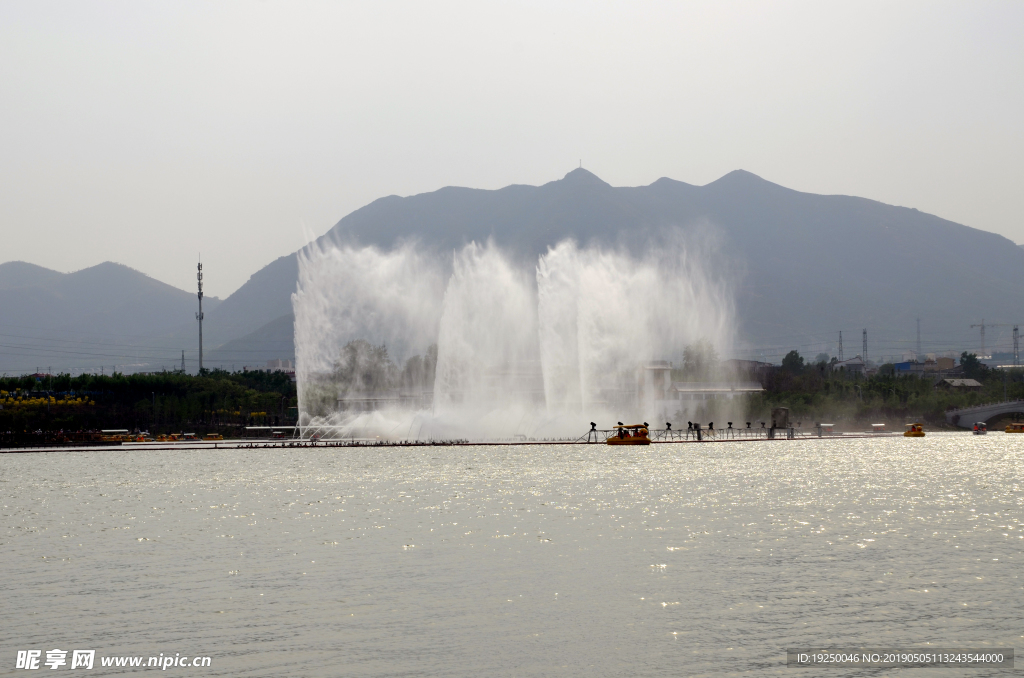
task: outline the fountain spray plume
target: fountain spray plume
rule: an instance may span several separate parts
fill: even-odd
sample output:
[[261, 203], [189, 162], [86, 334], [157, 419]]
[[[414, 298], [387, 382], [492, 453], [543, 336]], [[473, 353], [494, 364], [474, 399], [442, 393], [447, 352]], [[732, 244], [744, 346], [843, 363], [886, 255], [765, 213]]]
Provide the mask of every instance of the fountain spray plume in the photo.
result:
[[327, 429], [341, 425], [338, 402], [347, 397], [381, 397], [380, 390], [395, 380], [393, 360], [411, 358], [427, 350], [436, 340], [444, 280], [441, 263], [411, 242], [387, 252], [374, 247], [313, 243], [299, 253], [299, 280], [292, 301], [295, 317], [296, 374], [301, 428]]
[[536, 424], [536, 411], [543, 415], [544, 395], [537, 334], [537, 304], [532, 281], [527, 272], [516, 265], [491, 242], [483, 246], [471, 243], [455, 254], [452, 272], [445, 295], [439, 330], [437, 372], [434, 393], [434, 412], [447, 430], [457, 431], [460, 435], [510, 437], [521, 431], [521, 423], [528, 418], [528, 430]]
[[731, 290], [725, 279], [713, 275], [705, 264], [705, 250], [686, 243], [678, 236], [658, 247], [609, 250], [599, 247], [580, 248], [568, 240], [550, 249], [537, 264], [541, 354], [548, 411], [579, 420], [577, 427], [591, 417], [663, 417], [667, 412], [655, 412], [653, 384], [645, 385], [645, 370], [652, 361], [681, 361], [686, 347], [700, 341], [717, 346], [719, 351], [728, 351], [735, 321]]
[[[668, 401], [667, 362], [661, 363], [659, 384], [651, 381], [651, 361], [680, 361], [698, 345], [729, 351], [734, 323], [732, 296], [727, 280], [707, 266], [709, 251], [693, 243], [710, 241], [675, 232], [657, 246], [581, 247], [570, 241], [560, 242], [530, 266], [518, 262], [492, 243], [471, 243], [453, 254], [450, 265], [409, 244], [387, 252], [371, 247], [311, 246], [301, 254], [299, 288], [293, 297], [300, 418], [304, 434], [334, 437], [455, 438], [566, 437], [586, 429], [591, 417], [610, 422], [626, 417], [649, 418], [680, 414], [683, 408]], [[419, 353], [436, 342], [436, 352]]]

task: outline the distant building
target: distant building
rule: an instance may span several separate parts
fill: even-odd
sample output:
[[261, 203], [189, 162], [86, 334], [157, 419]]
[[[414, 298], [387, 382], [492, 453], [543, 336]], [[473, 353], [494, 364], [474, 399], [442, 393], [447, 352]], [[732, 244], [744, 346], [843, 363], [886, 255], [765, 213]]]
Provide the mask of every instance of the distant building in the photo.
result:
[[642, 407], [648, 406], [659, 400], [665, 399], [671, 387], [671, 373], [674, 365], [668, 361], [652, 361], [642, 365], [638, 375], [638, 404]]
[[[635, 390], [630, 399], [624, 391], [616, 399], [610, 390], [602, 394], [605, 402], [610, 405], [626, 406], [633, 403], [643, 417], [674, 417], [684, 410], [692, 411], [704, 401], [730, 400], [738, 396], [764, 391], [761, 383], [754, 381], [718, 382], [672, 382], [673, 363], [666, 361], [650, 361], [638, 365]], [[752, 375], [748, 369], [772, 368], [770, 364], [751, 361], [724, 361], [721, 365], [731, 372], [736, 369], [735, 363], [748, 363], [741, 367], [742, 371], [732, 372], [743, 376]]]
[[380, 410], [396, 408], [418, 410], [429, 409], [433, 401], [433, 391], [407, 392], [391, 389], [376, 394], [358, 393], [348, 393], [337, 398], [337, 406], [339, 411], [350, 412], [372, 412]]
[[866, 365], [865, 361], [859, 355], [847, 360], [833, 362], [829, 364], [829, 369], [834, 372], [838, 372], [841, 370], [848, 375], [863, 375], [865, 371]]
[[763, 392], [765, 388], [758, 382], [674, 382], [668, 392], [668, 399], [676, 401], [698, 401], [732, 399], [739, 396]]
[[747, 381], [741, 382], [665, 382], [666, 373], [656, 369], [651, 371], [654, 383], [666, 387], [652, 399], [650, 394], [638, 402], [644, 417], [655, 417], [652, 421], [663, 417], [674, 419], [689, 417], [705, 417], [715, 410], [716, 403], [723, 401], [730, 401], [739, 397], [763, 392], [763, 386], [758, 382]]
[[772, 363], [753, 360], [733, 359], [721, 360], [721, 367], [726, 371], [735, 374], [747, 374], [757, 378], [761, 378], [775, 367]]
[[292, 360], [285, 360], [278, 359], [267, 361], [266, 367], [266, 371], [271, 372], [277, 371], [294, 372], [294, 366]]
[[919, 376], [927, 376], [938, 377], [943, 375], [948, 376], [952, 376], [958, 373], [958, 369], [953, 358], [949, 357], [935, 357], [934, 354], [929, 354], [923, 362], [915, 361], [906, 361], [894, 364], [894, 370], [899, 375], [913, 374]]
[[[278, 359], [267, 361], [265, 368], [254, 368], [253, 371], [268, 372], [266, 373], [277, 372], [282, 372], [288, 375], [293, 382], [296, 381], [295, 369], [292, 360], [287, 360]], [[249, 366], [244, 366], [242, 371], [249, 371]]]
[[945, 378], [936, 383], [935, 389], [940, 390], [975, 391], [981, 390], [982, 384], [975, 379], [965, 378]]

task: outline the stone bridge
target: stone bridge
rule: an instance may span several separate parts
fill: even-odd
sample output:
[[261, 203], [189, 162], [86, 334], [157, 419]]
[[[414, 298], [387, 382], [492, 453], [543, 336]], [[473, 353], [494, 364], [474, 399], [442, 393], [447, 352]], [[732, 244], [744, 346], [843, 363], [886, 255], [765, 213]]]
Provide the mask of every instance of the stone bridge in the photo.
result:
[[1011, 414], [1021, 414], [1024, 419], [1024, 400], [1014, 400], [971, 407], [967, 408], [950, 410], [945, 413], [947, 422], [965, 428], [972, 428], [975, 422], [987, 422]]

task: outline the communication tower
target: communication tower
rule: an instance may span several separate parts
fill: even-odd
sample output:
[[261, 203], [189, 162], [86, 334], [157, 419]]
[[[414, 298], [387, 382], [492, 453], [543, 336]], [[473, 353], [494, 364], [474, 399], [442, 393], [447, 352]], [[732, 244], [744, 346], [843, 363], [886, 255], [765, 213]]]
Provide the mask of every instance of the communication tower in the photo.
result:
[[839, 334], [838, 351], [838, 361], [841, 362], [844, 360], [843, 349], [842, 333], [840, 330]]
[[199, 332], [199, 348], [198, 373], [201, 374], [203, 370], [203, 355], [202, 332], [202, 324], [204, 316], [202, 310], [203, 288], [203, 281], [202, 264], [200, 260], [198, 264], [197, 278], [198, 282], [198, 297], [199, 309], [196, 314], [196, 318], [198, 322]]
[[917, 318], [917, 331], [916, 352], [919, 360], [922, 352], [921, 342], [920, 325], [920, 318]]
[[867, 363], [867, 331], [865, 327], [862, 332], [862, 359]]

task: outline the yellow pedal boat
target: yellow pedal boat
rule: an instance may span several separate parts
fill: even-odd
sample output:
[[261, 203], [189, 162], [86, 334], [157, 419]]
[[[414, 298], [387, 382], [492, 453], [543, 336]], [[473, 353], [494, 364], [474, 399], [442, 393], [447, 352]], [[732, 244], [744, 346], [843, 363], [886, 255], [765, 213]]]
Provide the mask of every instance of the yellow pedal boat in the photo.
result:
[[912, 424], [907, 424], [906, 426], [907, 430], [903, 433], [904, 437], [925, 437], [925, 433], [921, 424], [919, 423]]
[[648, 445], [652, 443], [648, 436], [649, 432], [647, 423], [638, 425], [618, 425], [612, 428], [617, 432], [606, 440], [607, 445]]

